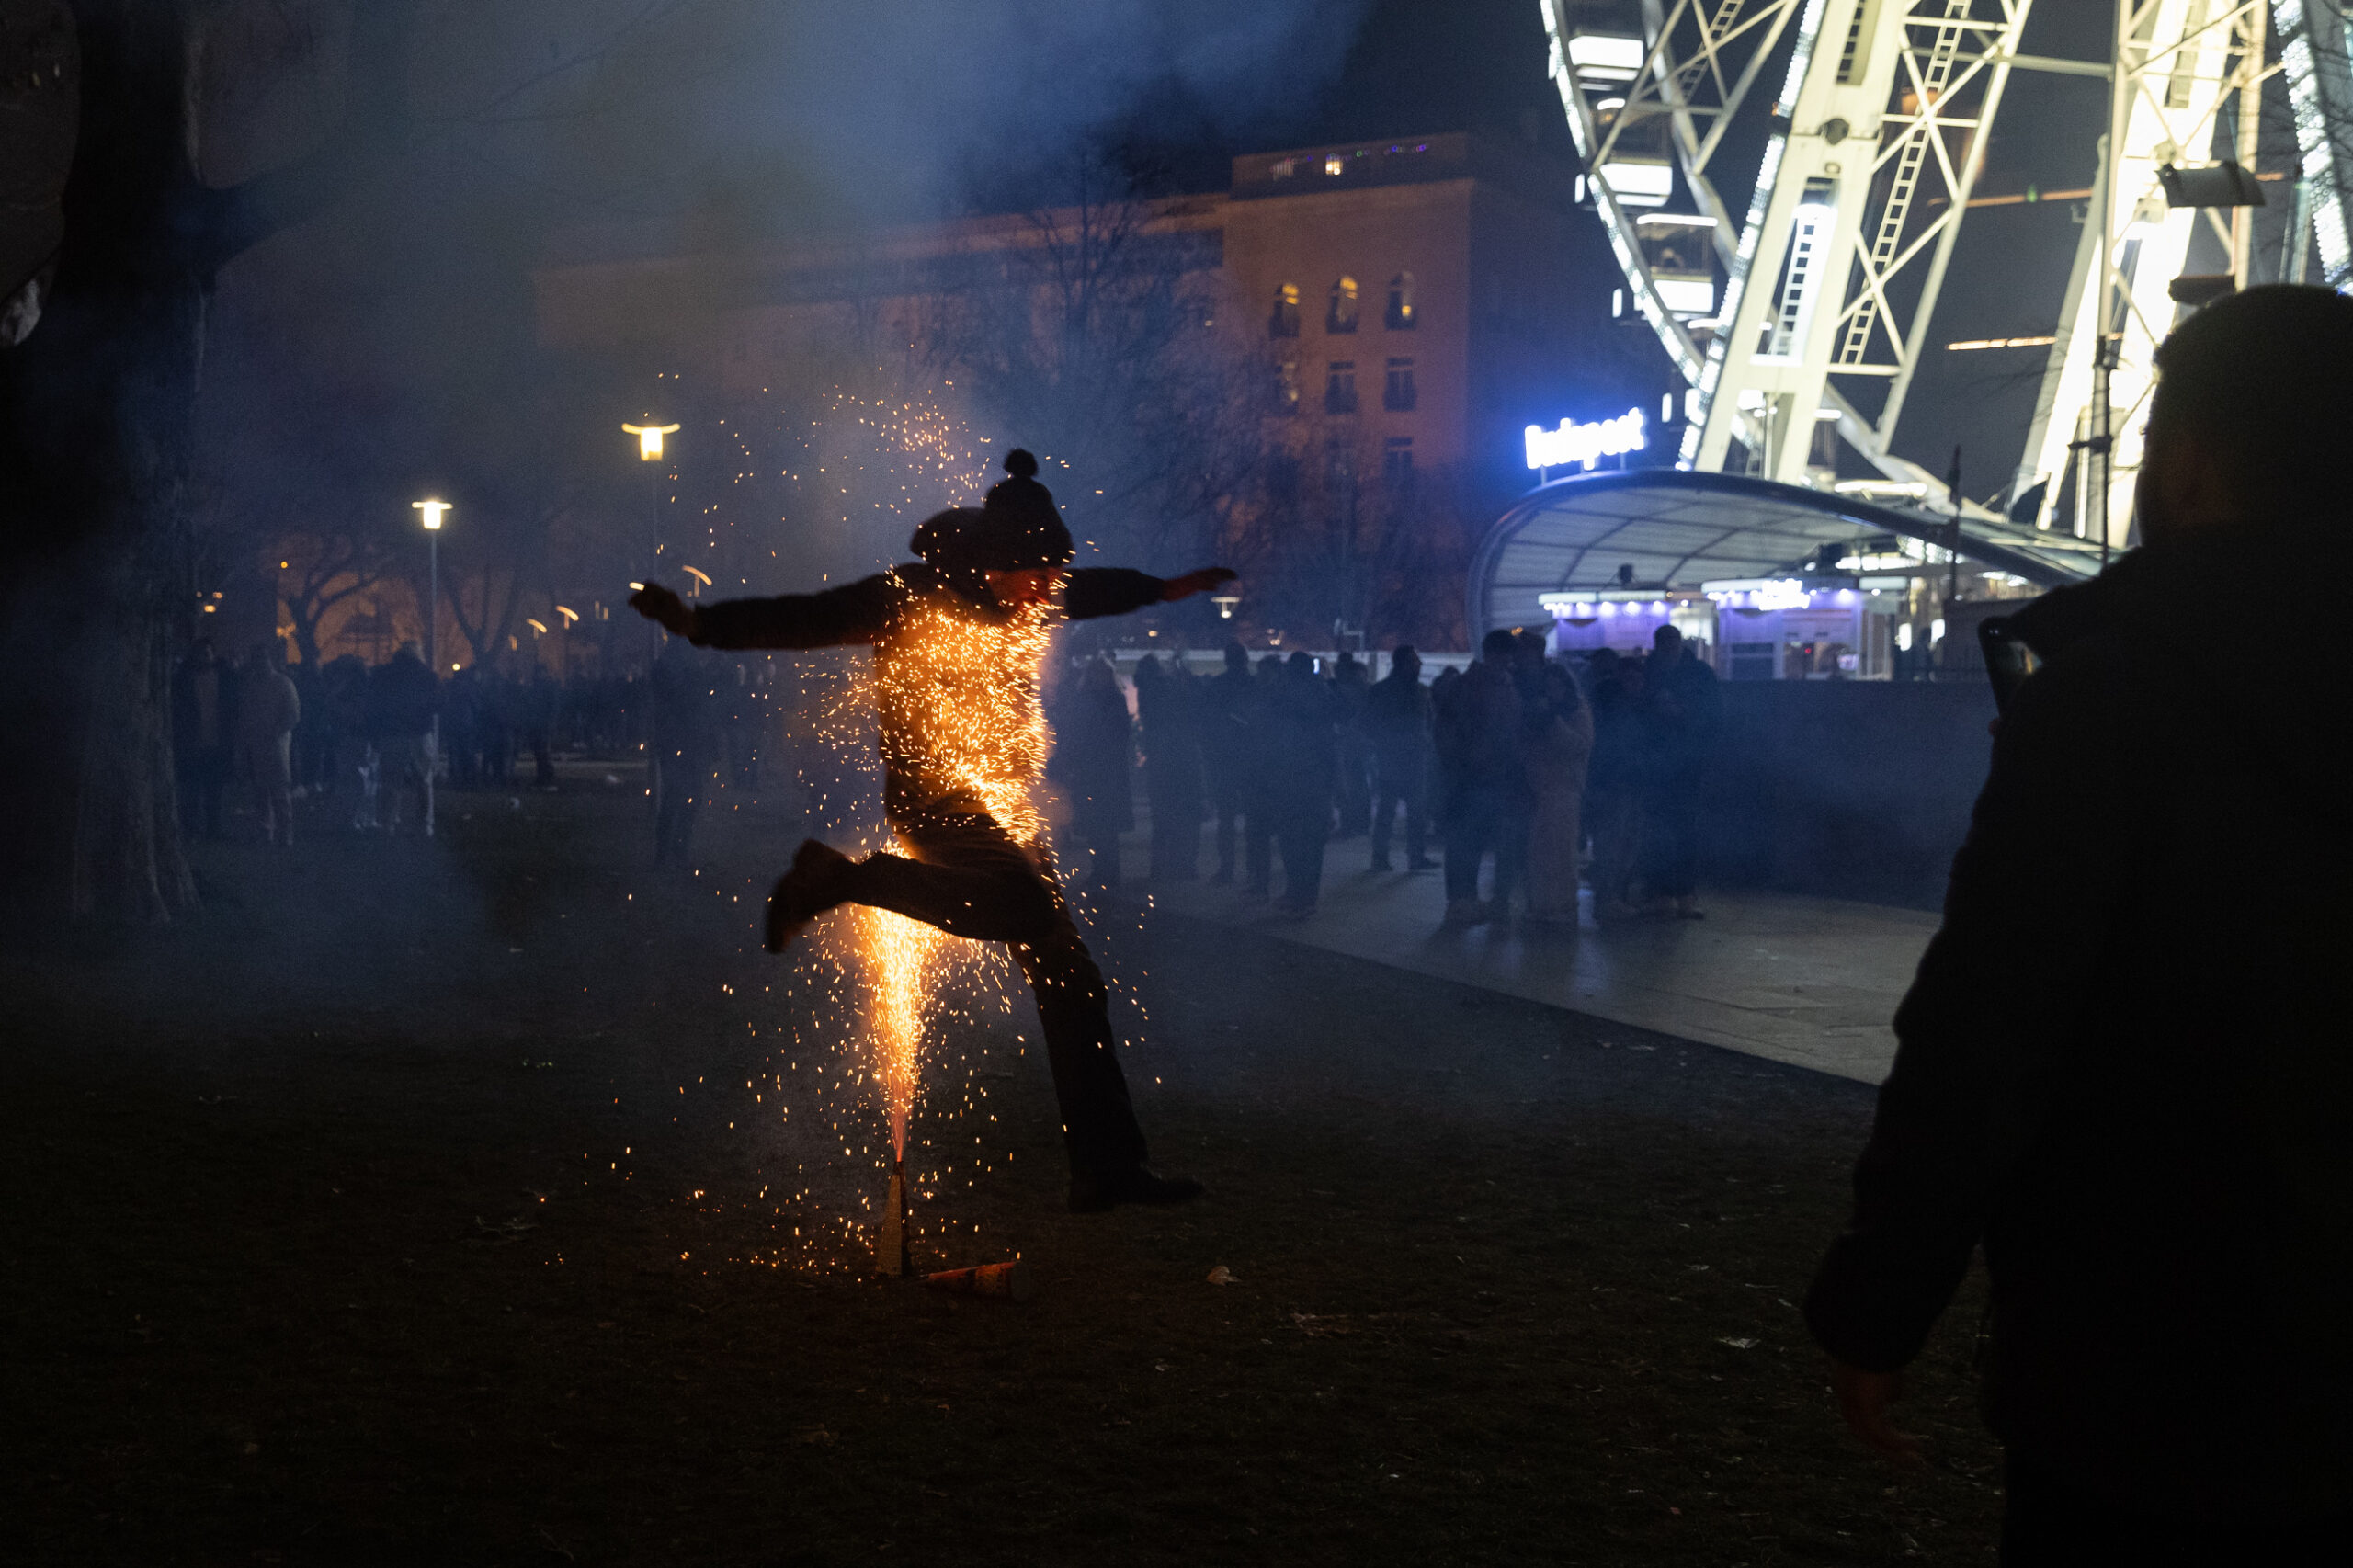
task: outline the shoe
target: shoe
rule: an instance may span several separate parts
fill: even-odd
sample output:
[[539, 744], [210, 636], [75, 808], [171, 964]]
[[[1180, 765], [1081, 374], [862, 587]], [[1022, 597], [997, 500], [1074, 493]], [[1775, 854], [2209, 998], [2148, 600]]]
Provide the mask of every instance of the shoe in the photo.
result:
[[1697, 906], [1696, 898], [1688, 896], [1677, 899], [1673, 916], [1679, 920], [1698, 920], [1706, 918], [1705, 913]]
[[847, 857], [818, 840], [809, 838], [797, 850], [790, 869], [775, 885], [766, 912], [765, 946], [771, 954], [782, 954], [790, 942], [804, 931], [817, 915], [843, 901], [839, 890], [851, 863]]
[[1436, 870], [1441, 869], [1441, 862], [1424, 857], [1415, 857], [1407, 861], [1407, 870], [1415, 872]]
[[1446, 907], [1443, 925], [1449, 927], [1461, 927], [1479, 924], [1489, 917], [1486, 905], [1475, 899], [1450, 899]]
[[1095, 1213], [1107, 1211], [1122, 1203], [1164, 1207], [1187, 1202], [1201, 1195], [1204, 1189], [1200, 1182], [1185, 1176], [1162, 1176], [1142, 1165], [1104, 1172], [1074, 1172], [1067, 1204], [1073, 1213]]
[[1390, 857], [1384, 854], [1374, 858], [1370, 868], [1376, 872], [1386, 873], [1393, 870], [1393, 862]]

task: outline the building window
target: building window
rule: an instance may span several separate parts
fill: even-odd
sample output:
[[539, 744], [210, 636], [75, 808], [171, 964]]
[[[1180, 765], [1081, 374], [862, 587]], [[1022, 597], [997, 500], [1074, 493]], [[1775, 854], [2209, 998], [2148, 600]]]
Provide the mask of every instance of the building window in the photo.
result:
[[1279, 361], [1276, 367], [1274, 395], [1277, 412], [1285, 415], [1297, 414], [1301, 397], [1298, 373], [1298, 361], [1291, 359]]
[[1325, 448], [1325, 487], [1328, 495], [1337, 497], [1353, 491], [1356, 480], [1355, 450], [1352, 443], [1345, 437], [1335, 437], [1327, 440]]
[[1409, 358], [1391, 358], [1386, 361], [1383, 398], [1384, 409], [1399, 412], [1411, 411], [1416, 406], [1416, 392], [1414, 375], [1414, 361]]
[[1280, 159], [1271, 166], [1271, 177], [1275, 179], [1287, 179], [1295, 176], [1297, 161], [1295, 157]]
[[1326, 412], [1332, 414], [1352, 414], [1358, 411], [1358, 404], [1354, 360], [1329, 362], [1324, 403]]
[[1297, 284], [1286, 283], [1279, 286], [1269, 321], [1269, 336], [1277, 338], [1297, 337], [1300, 334], [1301, 319], [1301, 292]]
[[1344, 275], [1331, 286], [1326, 331], [1335, 334], [1353, 334], [1358, 330], [1358, 287], [1354, 278]]
[[1389, 286], [1385, 325], [1391, 330], [1413, 330], [1416, 324], [1413, 275], [1408, 271], [1395, 275]]
[[1342, 155], [1333, 154], [1326, 156], [1324, 162], [1324, 173], [1330, 176], [1338, 176], [1345, 172], [1346, 161]]
[[1385, 442], [1383, 455], [1383, 483], [1392, 493], [1403, 494], [1412, 489], [1415, 473], [1412, 437], [1390, 437]]

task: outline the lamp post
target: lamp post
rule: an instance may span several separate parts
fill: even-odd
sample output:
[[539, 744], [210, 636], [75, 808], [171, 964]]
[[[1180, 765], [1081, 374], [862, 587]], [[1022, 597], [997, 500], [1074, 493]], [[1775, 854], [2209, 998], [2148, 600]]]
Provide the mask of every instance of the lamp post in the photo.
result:
[[440, 760], [438, 655], [438, 537], [447, 513], [452, 509], [450, 503], [430, 499], [411, 504], [419, 512], [429, 541], [429, 571], [426, 666], [434, 683], [435, 701], [431, 717], [430, 744], [424, 781], [424, 829], [427, 837], [435, 835], [435, 777]]
[[422, 516], [422, 525], [427, 533], [429, 548], [429, 593], [427, 608], [426, 650], [426, 665], [438, 676], [438, 537], [447, 513], [452, 509], [451, 504], [438, 500], [426, 500], [411, 504]]
[[[625, 433], [637, 437], [640, 460], [647, 465], [659, 465], [665, 455], [665, 436], [680, 430], [680, 424], [675, 422], [665, 425], [624, 423], [621, 427]], [[659, 493], [659, 469], [649, 466], [649, 501], [656, 566], [662, 544], [662, 515]], [[649, 621], [650, 649], [659, 646], [660, 632]]]

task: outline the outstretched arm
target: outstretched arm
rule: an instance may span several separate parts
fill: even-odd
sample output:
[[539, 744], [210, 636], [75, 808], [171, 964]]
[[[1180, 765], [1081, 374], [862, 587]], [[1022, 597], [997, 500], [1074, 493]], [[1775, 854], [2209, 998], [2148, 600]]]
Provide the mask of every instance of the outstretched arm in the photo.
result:
[[1233, 580], [1237, 574], [1225, 568], [1211, 566], [1166, 580], [1131, 569], [1092, 568], [1070, 572], [1064, 594], [1064, 613], [1074, 620], [1127, 614], [1154, 603], [1176, 601]]
[[803, 649], [873, 642], [889, 620], [894, 593], [892, 579], [884, 574], [813, 594], [730, 600], [708, 605], [688, 604], [662, 585], [647, 583], [627, 601], [642, 615], [697, 645], [730, 649]]

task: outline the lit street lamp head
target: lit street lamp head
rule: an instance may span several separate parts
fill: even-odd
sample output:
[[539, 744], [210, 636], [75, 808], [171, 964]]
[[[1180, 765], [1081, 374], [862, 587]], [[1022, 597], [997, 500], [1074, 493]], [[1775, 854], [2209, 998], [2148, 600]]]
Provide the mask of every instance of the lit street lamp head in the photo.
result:
[[660, 460], [664, 454], [664, 438], [666, 434], [677, 431], [681, 427], [677, 423], [660, 426], [640, 426], [626, 424], [622, 426], [623, 431], [639, 437], [641, 460], [647, 461]]
[[414, 509], [418, 510], [422, 515], [423, 527], [429, 531], [438, 531], [441, 528], [444, 516], [452, 508], [452, 504], [436, 500], [426, 500], [411, 504]]

